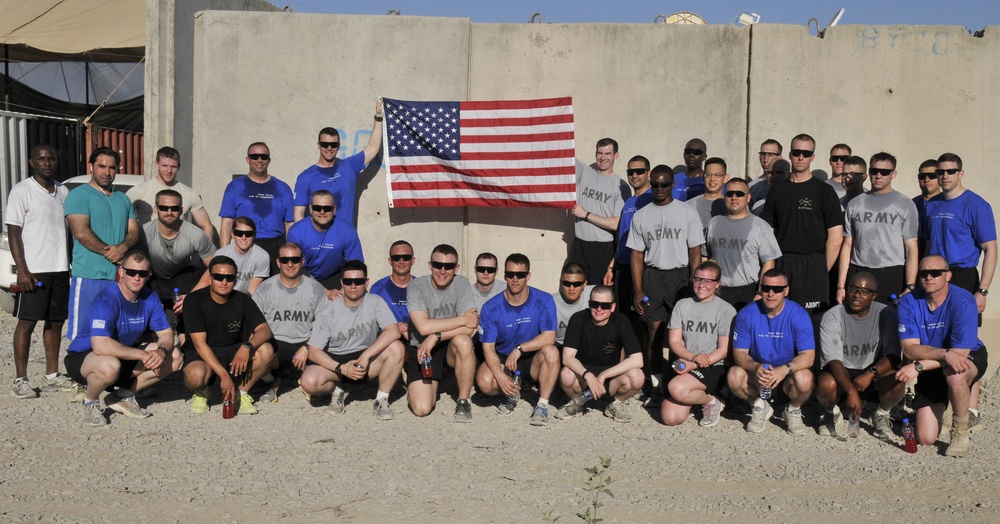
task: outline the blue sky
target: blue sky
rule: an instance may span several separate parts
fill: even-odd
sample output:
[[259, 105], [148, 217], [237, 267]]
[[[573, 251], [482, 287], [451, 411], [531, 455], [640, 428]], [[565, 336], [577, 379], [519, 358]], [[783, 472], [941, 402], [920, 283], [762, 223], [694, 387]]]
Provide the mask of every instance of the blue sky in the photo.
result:
[[761, 23], [806, 24], [810, 18], [818, 19], [820, 27], [825, 27], [841, 7], [847, 8], [840, 24], [909, 25], [960, 25], [976, 31], [988, 25], [1000, 25], [1000, 3], [992, 0], [957, 0], [953, 1], [932, 0], [849, 0], [836, 2], [797, 0], [758, 0], [746, 1], [724, 0], [694, 1], [608, 0], [513, 0], [499, 1], [477, 0], [372, 0], [349, 2], [337, 0], [270, 0], [278, 7], [288, 6], [296, 13], [384, 14], [391, 9], [399, 9], [403, 15], [471, 18], [476, 23], [527, 23], [534, 13], [541, 12], [544, 23], [608, 22], [615, 23], [650, 23], [660, 14], [669, 15], [679, 11], [695, 12], [712, 24], [731, 23], [744, 11], [760, 14]]

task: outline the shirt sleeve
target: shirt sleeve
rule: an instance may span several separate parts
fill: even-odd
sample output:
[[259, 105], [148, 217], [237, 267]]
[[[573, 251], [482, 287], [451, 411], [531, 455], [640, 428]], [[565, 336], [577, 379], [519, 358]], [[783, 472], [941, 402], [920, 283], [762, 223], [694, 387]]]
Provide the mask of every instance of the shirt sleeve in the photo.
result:
[[300, 173], [295, 182], [294, 190], [293, 203], [294, 206], [307, 206], [309, 194], [309, 183], [312, 177], [309, 169], [308, 169]]
[[[803, 351], [815, 351], [815, 336], [811, 320], [807, 312], [802, 309], [795, 309], [796, 313], [792, 325], [794, 331], [795, 349], [795, 353], [797, 354]], [[832, 190], [832, 186], [828, 186]]]
[[825, 312], [822, 318], [820, 326], [820, 337], [821, 349], [820, 353], [821, 361], [821, 367], [825, 366], [830, 362], [836, 360], [843, 362], [843, 325], [838, 313], [838, 308], [834, 308]]
[[205, 314], [203, 307], [202, 297], [208, 297], [207, 294], [199, 293], [193, 296], [189, 295], [185, 298], [184, 319], [185, 333], [189, 335], [193, 333], [207, 333], [207, 328]]
[[480, 324], [481, 330], [480, 337], [480, 341], [484, 343], [495, 343], [498, 335], [497, 317], [501, 314], [498, 307], [493, 303], [493, 298], [483, 305], [480, 317]]
[[237, 189], [235, 187], [239, 180], [235, 180], [227, 184], [220, 207], [219, 216], [222, 218], [236, 218], [236, 204], [239, 197], [235, 194]]
[[149, 313], [149, 327], [152, 331], [157, 332], [171, 329], [171, 325], [167, 317], [162, 304], [157, 294], [153, 291], [145, 300]]
[[990, 204], [983, 199], [978, 199], [981, 201], [976, 205], [970, 206], [969, 212], [975, 215], [972, 217], [973, 231], [973, 238], [978, 246], [988, 242], [997, 240], [995, 220]]
[[261, 324], [266, 324], [266, 319], [257, 304], [247, 295], [241, 292], [236, 291], [232, 292], [239, 295], [244, 305], [244, 317], [246, 321], [245, 325], [247, 328], [247, 336]]
[[375, 306], [376, 320], [381, 330], [387, 329], [385, 328], [396, 323], [395, 317], [385, 300], [380, 295], [372, 295], [372, 298], [377, 299]]
[[914, 307], [918, 304], [914, 298], [912, 293], [907, 293], [899, 302], [897, 308], [898, 322], [897, 333], [898, 331], [900, 341], [911, 339], [921, 339], [914, 313]]
[[539, 324], [541, 332], [550, 331], [556, 331], [558, 328], [558, 317], [554, 300], [552, 296], [541, 292], [539, 289], [535, 291], [543, 295], [540, 301], [540, 320]]
[[8, 225], [23, 226], [25, 214], [24, 197], [25, 196], [20, 187], [16, 186], [11, 191], [7, 203], [7, 208], [5, 214], [5, 223]]
[[752, 327], [749, 319], [750, 315], [743, 312], [752, 307], [757, 307], [755, 303], [749, 303], [741, 312], [736, 315], [731, 343], [733, 348], [748, 351], [750, 348], [752, 336]]
[[642, 349], [638, 341], [638, 339], [631, 324], [623, 314], [613, 313], [613, 317], [615, 318], [618, 325], [619, 335], [621, 339], [624, 352], [626, 356], [632, 355], [637, 353], [641, 353]]
[[829, 185], [824, 182], [821, 187], [823, 202], [824, 222], [827, 229], [838, 226], [844, 226], [844, 213], [839, 200], [833, 186]]
[[566, 333], [564, 339], [564, 348], [568, 348], [581, 349], [581, 342], [582, 334], [585, 322], [589, 321], [589, 312], [585, 311], [581, 311], [576, 313], [571, 317], [567, 326]]
[[882, 309], [879, 321], [880, 343], [883, 356], [893, 355], [898, 357], [902, 356], [901, 348], [898, 331], [898, 316], [894, 308], [890, 307], [886, 307]]

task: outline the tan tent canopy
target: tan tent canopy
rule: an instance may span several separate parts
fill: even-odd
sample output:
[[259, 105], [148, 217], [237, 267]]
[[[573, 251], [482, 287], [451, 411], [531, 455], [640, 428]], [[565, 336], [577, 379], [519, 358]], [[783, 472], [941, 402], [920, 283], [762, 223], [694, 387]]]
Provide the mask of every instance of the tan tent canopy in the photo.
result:
[[9, 56], [2, 57], [4, 51], [0, 51], [0, 57], [15, 61], [32, 62], [55, 61], [60, 60], [106, 62], [118, 61], [135, 62], [143, 59], [146, 42], [146, 0], [0, 0], [0, 43]]

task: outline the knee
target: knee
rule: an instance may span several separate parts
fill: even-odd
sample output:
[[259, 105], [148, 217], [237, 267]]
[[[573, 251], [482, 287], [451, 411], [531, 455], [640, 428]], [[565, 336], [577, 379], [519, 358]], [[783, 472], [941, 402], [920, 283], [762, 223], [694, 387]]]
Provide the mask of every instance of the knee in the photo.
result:
[[578, 382], [576, 374], [567, 367], [563, 367], [560, 372], [559, 377], [559, 382], [561, 387], [566, 388], [571, 387], [574, 383]]
[[171, 372], [177, 372], [183, 367], [184, 361], [182, 352], [178, 349], [174, 349], [171, 354]]
[[391, 344], [386, 348], [387, 358], [390, 361], [394, 363], [401, 363], [405, 361], [406, 354], [404, 345], [398, 340]]
[[676, 400], [683, 397], [687, 393], [687, 389], [681, 384], [681, 380], [677, 379], [680, 377], [676, 377], [667, 384], [666, 389], [670, 397]]
[[801, 370], [794, 373], [793, 378], [793, 383], [796, 388], [802, 392], [811, 391], [813, 387], [814, 380], [812, 372], [807, 369]]
[[682, 424], [688, 419], [688, 411], [684, 411], [678, 410], [668, 402], [664, 402], [661, 406], [660, 413], [662, 423], [669, 427], [674, 427]]
[[209, 376], [205, 366], [196, 364], [190, 364], [184, 368], [184, 380], [185, 384], [188, 388], [197, 390], [205, 387], [207, 384]]
[[490, 376], [488, 377], [481, 373], [476, 375], [476, 386], [479, 393], [489, 396], [495, 396], [498, 392], [498, 388], [495, 380]]
[[816, 391], [818, 396], [824, 396], [829, 397], [836, 394], [837, 386], [836, 381], [830, 373], [821, 373], [816, 382]]
[[745, 388], [748, 376], [745, 370], [738, 366], [732, 366], [727, 373], [727, 383], [732, 390]]
[[417, 417], [426, 417], [433, 411], [434, 405], [433, 400], [417, 399], [410, 397], [408, 403], [412, 413]]
[[265, 364], [270, 364], [274, 356], [273, 348], [269, 343], [265, 343], [258, 347], [254, 355], [253, 361], [254, 363], [254, 367], [258, 367]]
[[111, 357], [102, 357], [94, 368], [94, 374], [95, 372], [102, 381], [113, 381], [117, 378], [121, 368], [121, 362], [117, 358]]
[[550, 345], [542, 348], [541, 351], [541, 355], [543, 359], [543, 363], [551, 367], [557, 367], [561, 365], [561, 359], [559, 351], [554, 345]]
[[643, 385], [645, 381], [645, 376], [640, 369], [633, 369], [628, 372], [627, 377], [629, 381], [629, 385], [631, 389], [640, 389]]

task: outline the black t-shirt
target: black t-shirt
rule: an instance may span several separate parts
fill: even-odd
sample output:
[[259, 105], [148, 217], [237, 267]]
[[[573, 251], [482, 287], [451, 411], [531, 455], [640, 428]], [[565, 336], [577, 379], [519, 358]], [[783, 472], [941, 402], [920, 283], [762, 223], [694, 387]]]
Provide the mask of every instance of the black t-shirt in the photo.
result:
[[775, 229], [775, 236], [783, 254], [824, 254], [828, 228], [843, 225], [843, 214], [834, 187], [814, 177], [804, 182], [798, 183], [787, 180], [771, 187], [765, 203], [762, 217]]
[[254, 301], [248, 295], [234, 290], [226, 304], [218, 304], [210, 297], [210, 288], [203, 288], [186, 295], [183, 314], [185, 330], [188, 337], [184, 347], [193, 350], [190, 333], [206, 333], [206, 342], [211, 348], [232, 346], [245, 342], [256, 327], [267, 321]]
[[642, 351], [632, 326], [625, 316], [616, 312], [612, 313], [607, 323], [602, 326], [594, 325], [589, 308], [573, 314], [569, 321], [564, 342], [564, 347], [577, 349], [577, 359], [586, 366], [605, 368], [609, 368], [621, 362], [621, 351], [624, 347], [626, 357]]

